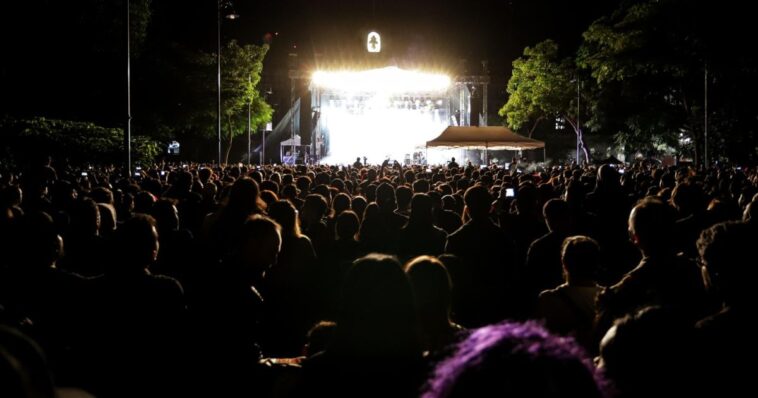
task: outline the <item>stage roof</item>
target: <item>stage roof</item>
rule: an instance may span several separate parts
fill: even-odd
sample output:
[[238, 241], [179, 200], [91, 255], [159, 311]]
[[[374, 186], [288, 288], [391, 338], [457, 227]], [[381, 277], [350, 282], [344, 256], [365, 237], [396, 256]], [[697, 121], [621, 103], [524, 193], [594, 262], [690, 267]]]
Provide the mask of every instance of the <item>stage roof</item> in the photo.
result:
[[545, 144], [544, 142], [519, 135], [507, 128], [502, 126], [482, 127], [449, 126], [436, 138], [426, 143], [427, 147], [448, 147], [478, 149], [503, 150], [516, 150], [544, 148]]
[[445, 74], [423, 72], [415, 70], [406, 70], [391, 66], [383, 68], [364, 70], [346, 70], [328, 71], [320, 70], [313, 73], [312, 78], [312, 84], [322, 89], [351, 93], [374, 93], [395, 94], [413, 92], [434, 92], [439, 93], [447, 91], [451, 84], [451, 78]]

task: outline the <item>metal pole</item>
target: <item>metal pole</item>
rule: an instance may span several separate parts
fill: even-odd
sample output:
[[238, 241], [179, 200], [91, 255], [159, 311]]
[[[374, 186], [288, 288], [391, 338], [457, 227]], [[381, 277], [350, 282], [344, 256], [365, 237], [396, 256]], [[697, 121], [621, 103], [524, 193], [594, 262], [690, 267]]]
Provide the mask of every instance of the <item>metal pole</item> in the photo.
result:
[[221, 165], [222, 156], [221, 141], [221, 0], [217, 0], [217, 5], [217, 132], [218, 154], [218, 164]]
[[[247, 163], [250, 164], [252, 163], [251, 158], [251, 100], [249, 100], [248, 105], [248, 115], [247, 126], [248, 138]], [[251, 78], [249, 75], [249, 83], [251, 82]]]
[[484, 126], [488, 126], [488, 84], [484, 82], [483, 87], [483, 105], [482, 103], [483, 109], [483, 124]]
[[251, 113], [250, 115], [251, 109], [251, 105], [249, 102], [248, 107], [248, 141], [247, 160], [248, 164], [252, 163], [251, 160]]
[[265, 148], [266, 136], [266, 132], [265, 127], [262, 132], [262, 145], [260, 157], [261, 166], [263, 166], [265, 163]]
[[[296, 162], [295, 149], [294, 145], [295, 143], [295, 114], [294, 109], [296, 88], [295, 87], [295, 78], [291, 74], [291, 96], [290, 100], [291, 112], [290, 117], [291, 140], [290, 150], [293, 166]], [[281, 162], [284, 163], [284, 161]]]
[[126, 148], [127, 160], [127, 173], [131, 174], [131, 118], [131, 83], [130, 60], [130, 1], [126, 0], [126, 29], [127, 35], [126, 39], [127, 51], [127, 121], [126, 130], [124, 136], [124, 144]]
[[708, 151], [708, 70], [706, 64], [704, 74], [704, 160], [706, 170], [709, 166]]
[[576, 126], [576, 130], [577, 128], [576, 135], [577, 140], [576, 143], [576, 153], [577, 165], [581, 164], [580, 163], [580, 130], [581, 132], [580, 125], [580, 83], [577, 77], [577, 105]]

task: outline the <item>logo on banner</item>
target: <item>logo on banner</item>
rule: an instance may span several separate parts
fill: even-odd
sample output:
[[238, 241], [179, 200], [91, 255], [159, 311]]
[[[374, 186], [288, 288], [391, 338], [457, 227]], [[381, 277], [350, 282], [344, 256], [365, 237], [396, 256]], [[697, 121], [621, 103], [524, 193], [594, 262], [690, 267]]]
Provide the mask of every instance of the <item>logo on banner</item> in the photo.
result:
[[373, 53], [379, 53], [381, 50], [381, 39], [380, 35], [376, 32], [369, 32], [367, 39], [367, 48], [368, 52]]

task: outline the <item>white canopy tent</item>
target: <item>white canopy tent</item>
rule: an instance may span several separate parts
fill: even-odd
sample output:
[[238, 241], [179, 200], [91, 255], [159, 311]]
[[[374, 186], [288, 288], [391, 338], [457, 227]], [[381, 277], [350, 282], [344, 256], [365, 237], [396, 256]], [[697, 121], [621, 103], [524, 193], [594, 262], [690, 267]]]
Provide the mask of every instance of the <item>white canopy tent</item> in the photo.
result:
[[295, 135], [293, 138], [280, 142], [280, 158], [283, 164], [293, 164], [297, 161], [297, 157], [300, 152], [308, 152], [309, 145], [301, 145], [301, 138], [299, 135]]
[[482, 127], [472, 126], [449, 126], [436, 138], [426, 143], [426, 147], [451, 148], [480, 149], [485, 151], [485, 162], [488, 150], [530, 150], [543, 148], [543, 161], [545, 156], [545, 142], [522, 136], [503, 126], [486, 126]]

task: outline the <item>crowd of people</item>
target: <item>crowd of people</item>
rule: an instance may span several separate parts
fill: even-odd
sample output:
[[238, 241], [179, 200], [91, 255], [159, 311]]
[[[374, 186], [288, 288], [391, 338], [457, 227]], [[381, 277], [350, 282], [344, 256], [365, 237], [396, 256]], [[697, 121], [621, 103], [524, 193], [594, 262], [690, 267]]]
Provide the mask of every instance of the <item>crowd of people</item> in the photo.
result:
[[703, 169], [636, 164], [620, 171], [616, 165], [551, 167], [532, 172], [502, 168], [366, 165], [343, 166], [145, 165], [135, 174], [112, 166], [74, 167], [43, 158], [18, 170], [0, 169], [0, 396], [38, 397], [137, 396], [391, 396], [456, 397], [488, 395], [586, 397], [678, 396], [692, 393], [728, 396], [747, 391], [755, 346], [748, 320], [754, 299], [758, 169], [726, 167]]

